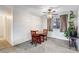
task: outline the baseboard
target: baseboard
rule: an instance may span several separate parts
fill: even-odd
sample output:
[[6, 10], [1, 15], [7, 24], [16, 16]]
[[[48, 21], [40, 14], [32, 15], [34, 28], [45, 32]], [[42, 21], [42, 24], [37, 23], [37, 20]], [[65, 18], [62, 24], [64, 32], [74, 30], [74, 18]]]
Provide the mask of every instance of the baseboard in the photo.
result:
[[31, 39], [27, 40], [23, 40], [19, 41], [18, 40], [14, 42], [13, 41], [13, 46], [23, 43], [27, 41], [31, 41]]

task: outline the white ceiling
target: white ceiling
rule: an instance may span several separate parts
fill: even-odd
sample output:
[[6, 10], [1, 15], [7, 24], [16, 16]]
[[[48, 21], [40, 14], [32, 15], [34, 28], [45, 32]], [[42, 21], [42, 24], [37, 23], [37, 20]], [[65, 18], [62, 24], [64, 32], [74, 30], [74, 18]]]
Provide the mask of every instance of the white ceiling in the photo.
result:
[[3, 10], [7, 8], [11, 8], [24, 7], [25, 10], [29, 10], [30, 8], [31, 11], [35, 11], [34, 12], [39, 14], [40, 15], [44, 13], [42, 12], [47, 12], [50, 7], [52, 7], [52, 11], [53, 10], [57, 11], [54, 13], [58, 13], [71, 10], [77, 10], [79, 7], [79, 5], [18, 5], [10, 6], [4, 5], [6, 6], [0, 6], [0, 10]]
[[79, 8], [79, 5], [52, 5], [54, 6], [50, 5], [52, 6], [45, 6], [42, 7], [42, 11], [45, 11], [43, 12], [48, 11], [46, 10], [50, 8], [51, 7], [53, 8], [51, 9], [56, 11], [56, 13], [57, 13], [65, 11], [76, 10]]

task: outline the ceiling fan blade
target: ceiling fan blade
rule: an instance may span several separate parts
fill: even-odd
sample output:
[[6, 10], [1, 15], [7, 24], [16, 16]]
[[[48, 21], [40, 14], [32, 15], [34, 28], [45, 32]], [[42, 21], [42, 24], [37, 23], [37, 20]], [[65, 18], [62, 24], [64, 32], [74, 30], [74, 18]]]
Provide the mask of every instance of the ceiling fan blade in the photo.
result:
[[58, 9], [60, 7], [57, 6], [55, 7], [50, 7], [50, 9]]
[[51, 14], [54, 15], [59, 15], [57, 14]]
[[44, 13], [48, 13], [46, 12], [41, 12]]

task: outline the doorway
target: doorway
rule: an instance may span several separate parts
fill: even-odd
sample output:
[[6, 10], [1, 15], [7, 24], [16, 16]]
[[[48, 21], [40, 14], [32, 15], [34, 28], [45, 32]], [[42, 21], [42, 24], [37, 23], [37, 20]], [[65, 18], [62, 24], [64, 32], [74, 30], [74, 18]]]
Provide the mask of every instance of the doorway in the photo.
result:
[[[64, 31], [68, 30], [67, 29], [67, 16], [62, 16], [58, 15], [58, 17], [56, 14], [54, 17], [53, 15], [52, 22], [52, 26], [51, 24], [53, 31], [49, 31], [49, 35], [47, 36], [51, 37], [61, 39], [67, 40], [65, 36], [64, 35]], [[63, 27], [62, 28], [62, 26], [63, 26]], [[62, 29], [62, 30], [61, 31], [61, 29]]]
[[65, 32], [67, 29], [67, 21], [68, 15], [61, 15], [60, 18], [60, 32]]
[[10, 35], [11, 31], [9, 30], [11, 30], [10, 26], [11, 28], [10, 24], [11, 26], [10, 22], [9, 18], [8, 20], [5, 16], [0, 16], [0, 49], [11, 47], [12, 47], [10, 43], [11, 38], [10, 37], [11, 33]]

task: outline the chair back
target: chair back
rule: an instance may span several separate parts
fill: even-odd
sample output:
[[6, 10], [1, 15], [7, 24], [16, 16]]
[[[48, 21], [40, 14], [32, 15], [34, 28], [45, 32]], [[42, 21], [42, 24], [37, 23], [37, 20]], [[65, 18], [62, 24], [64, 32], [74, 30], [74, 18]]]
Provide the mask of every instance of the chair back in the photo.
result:
[[36, 31], [31, 31], [32, 38], [33, 37], [36, 35]]

